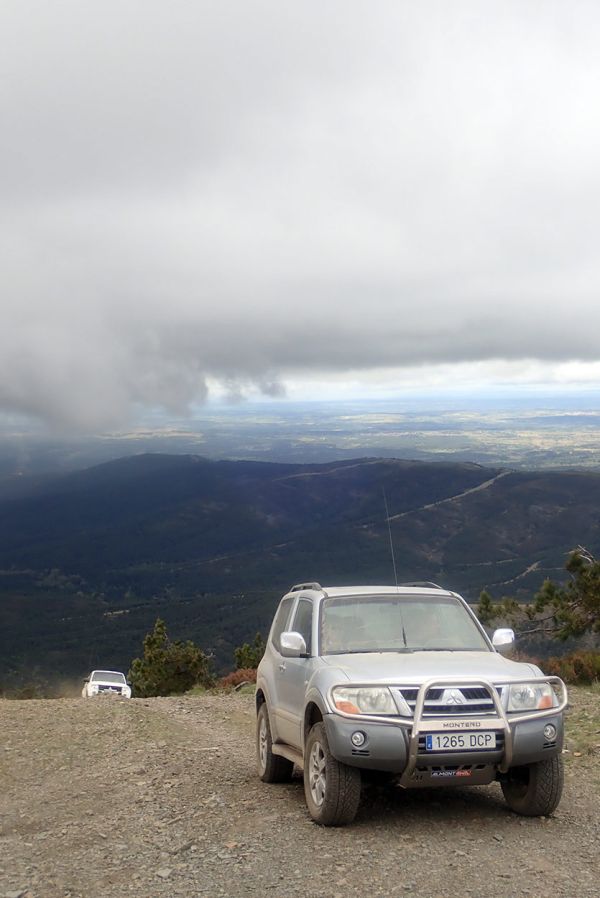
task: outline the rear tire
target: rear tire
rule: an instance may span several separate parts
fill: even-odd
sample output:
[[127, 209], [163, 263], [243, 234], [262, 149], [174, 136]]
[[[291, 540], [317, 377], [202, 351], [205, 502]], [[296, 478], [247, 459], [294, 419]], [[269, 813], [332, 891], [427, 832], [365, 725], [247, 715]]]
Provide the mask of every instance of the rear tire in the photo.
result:
[[353, 822], [359, 806], [361, 794], [361, 775], [359, 770], [337, 761], [332, 755], [328, 745], [324, 723], [317, 723], [311, 728], [306, 744], [304, 762], [304, 788], [308, 809], [314, 821], [325, 826], [339, 826]]
[[553, 813], [559, 803], [562, 793], [564, 778], [563, 760], [558, 756], [549, 759], [515, 768], [509, 770], [507, 778], [500, 783], [507, 804], [514, 812], [526, 816], [547, 816]]
[[256, 737], [258, 774], [263, 782], [272, 783], [289, 781], [292, 776], [294, 766], [292, 761], [272, 753], [272, 740], [267, 706], [264, 702], [259, 709], [257, 719], [257, 733]]

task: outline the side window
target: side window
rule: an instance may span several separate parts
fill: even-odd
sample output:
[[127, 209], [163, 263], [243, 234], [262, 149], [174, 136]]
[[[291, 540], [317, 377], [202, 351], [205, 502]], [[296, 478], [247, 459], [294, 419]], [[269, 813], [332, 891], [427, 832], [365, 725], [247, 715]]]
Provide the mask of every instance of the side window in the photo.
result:
[[282, 632], [284, 632], [294, 598], [294, 597], [283, 599], [276, 614], [271, 631], [271, 642], [278, 651], [280, 650], [280, 644], [279, 640]]
[[312, 640], [312, 623], [313, 603], [305, 599], [301, 599], [298, 604], [293, 623], [291, 627], [292, 631], [300, 633], [304, 637], [306, 644], [309, 655], [312, 648], [311, 644]]

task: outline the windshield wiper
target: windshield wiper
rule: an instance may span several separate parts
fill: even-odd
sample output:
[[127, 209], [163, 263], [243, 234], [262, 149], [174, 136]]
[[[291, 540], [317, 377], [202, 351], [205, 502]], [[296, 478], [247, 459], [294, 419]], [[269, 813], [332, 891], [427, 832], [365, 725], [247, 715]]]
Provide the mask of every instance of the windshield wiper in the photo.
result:
[[444, 651], [451, 652], [462, 651], [466, 651], [465, 649], [457, 648], [453, 648], [445, 646], [443, 647], [431, 647], [416, 647], [411, 650], [414, 651], [426, 652], [439, 651]]
[[333, 652], [329, 652], [330, 655], [351, 654], [402, 654], [413, 653], [416, 649], [409, 647], [373, 647], [375, 648], [363, 649], [352, 649]]
[[350, 654], [354, 654], [369, 653], [370, 650], [358, 649], [340, 649], [342, 650], [328, 651], [323, 653], [324, 656], [336, 656]]
[[350, 649], [340, 650], [333, 652], [326, 653], [330, 655], [363, 654], [376, 654], [386, 652], [405, 651], [402, 649], [392, 649], [370, 648], [364, 648], [360, 649]]

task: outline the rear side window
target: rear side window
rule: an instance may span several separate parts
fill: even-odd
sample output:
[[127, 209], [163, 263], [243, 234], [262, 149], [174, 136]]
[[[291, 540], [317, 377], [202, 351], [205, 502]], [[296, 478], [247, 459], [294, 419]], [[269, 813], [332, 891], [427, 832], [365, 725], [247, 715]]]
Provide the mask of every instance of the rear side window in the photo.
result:
[[285, 628], [291, 609], [294, 597], [288, 597], [290, 598], [283, 599], [276, 614], [273, 624], [271, 634], [271, 642], [278, 651], [280, 650], [280, 637]]
[[306, 645], [308, 654], [311, 654], [312, 618], [313, 605], [311, 601], [305, 599], [301, 599], [298, 604], [293, 624], [291, 628], [294, 632], [300, 633], [304, 638]]

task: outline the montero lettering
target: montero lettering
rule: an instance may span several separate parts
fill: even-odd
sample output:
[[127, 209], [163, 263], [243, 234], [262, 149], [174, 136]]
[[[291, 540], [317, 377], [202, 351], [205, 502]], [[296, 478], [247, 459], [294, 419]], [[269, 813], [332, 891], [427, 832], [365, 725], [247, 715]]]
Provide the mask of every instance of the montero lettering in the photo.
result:
[[461, 729], [459, 730], [481, 728], [483, 721], [479, 720], [467, 721], [446, 721], [442, 722], [442, 729]]

